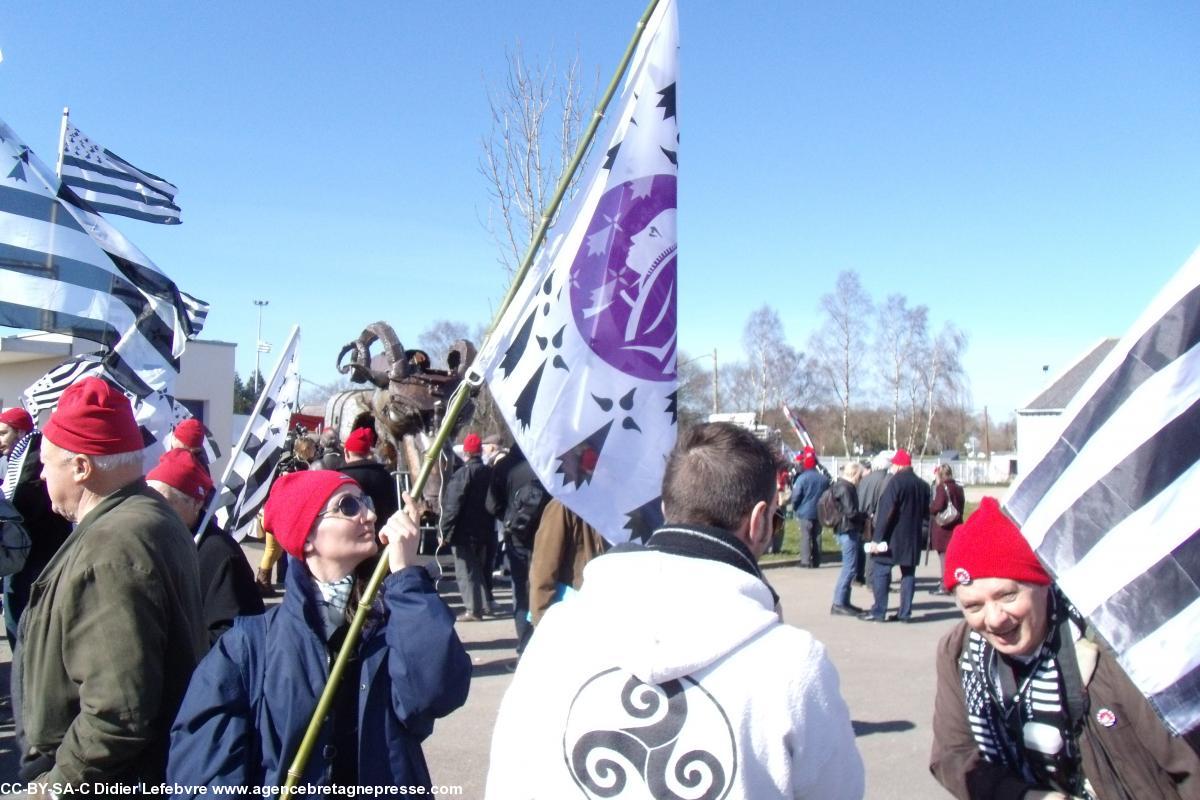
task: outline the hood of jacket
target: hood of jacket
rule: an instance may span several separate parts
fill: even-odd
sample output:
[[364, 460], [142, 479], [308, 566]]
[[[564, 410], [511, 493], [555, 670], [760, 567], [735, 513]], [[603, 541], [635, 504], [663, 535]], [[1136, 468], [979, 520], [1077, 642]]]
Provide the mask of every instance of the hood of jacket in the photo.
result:
[[590, 562], [585, 569], [583, 590], [570, 601], [585, 620], [586, 635], [596, 638], [600, 647], [616, 655], [618, 664], [645, 682], [659, 684], [703, 669], [779, 623], [771, 590], [762, 579], [735, 567], [715, 561], [648, 550], [609, 553]]

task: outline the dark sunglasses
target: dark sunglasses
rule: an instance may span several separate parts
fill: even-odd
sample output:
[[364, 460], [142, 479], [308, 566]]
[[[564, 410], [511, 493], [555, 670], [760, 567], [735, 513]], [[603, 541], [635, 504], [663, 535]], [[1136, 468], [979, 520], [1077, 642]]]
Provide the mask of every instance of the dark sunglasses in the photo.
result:
[[335, 515], [348, 518], [359, 517], [365, 510], [373, 513], [375, 509], [371, 497], [364, 495], [358, 496], [351, 494], [343, 494], [339, 499], [334, 509], [322, 512], [317, 516]]

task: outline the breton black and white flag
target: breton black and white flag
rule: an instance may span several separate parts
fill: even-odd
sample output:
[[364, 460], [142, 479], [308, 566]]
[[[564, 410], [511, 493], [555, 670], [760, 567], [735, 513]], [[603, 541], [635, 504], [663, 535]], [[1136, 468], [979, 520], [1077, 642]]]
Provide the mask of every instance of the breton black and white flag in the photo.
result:
[[678, 55], [677, 15], [674, 0], [663, 0], [653, 12], [630, 64], [613, 129], [580, 182], [581, 189], [550, 232], [536, 262], [477, 359], [475, 370], [484, 377], [510, 428], [544, 486], [613, 543], [647, 536], [661, 519], [660, 494], [665, 461], [676, 439], [676, 196], [678, 133], [675, 102]]
[[1114, 650], [1122, 666], [1174, 733], [1200, 729], [1200, 517], [1196, 514], [1200, 495], [1200, 252], [1196, 251], [1099, 367], [1063, 414], [1065, 426], [1041, 461], [1015, 486], [1004, 505], [1064, 592]]
[[68, 187], [64, 187], [9, 127], [0, 121], [0, 274], [4, 289], [0, 296], [0, 325], [59, 333], [98, 342], [109, 349], [105, 365], [123, 388], [143, 398], [155, 390], [170, 394], [187, 339], [198, 331], [208, 307], [193, 298], [185, 300], [173, 281]]
[[[53, 411], [66, 388], [85, 377], [93, 376], [102, 378], [123, 392], [130, 401], [144, 444], [143, 462], [147, 471], [155, 467], [166, 447], [166, 437], [178, 423], [194, 415], [170, 393], [155, 388], [142, 396], [122, 385], [120, 378], [107, 368], [105, 357], [89, 354], [75, 357], [53, 368], [27, 388], [23, 394], [23, 406], [36, 419], [44, 412], [49, 413]], [[210, 464], [216, 461], [222, 453], [211, 436], [207, 435], [203, 445]]]
[[[265, 384], [239, 443], [227, 464], [216, 499], [208, 514], [215, 515], [218, 524], [239, 541], [252, 529], [255, 517], [265, 501], [276, 473], [276, 468], [285, 451], [285, 442], [292, 416], [299, 408], [300, 379], [298, 349], [300, 338], [298, 327], [294, 327], [271, 378]], [[197, 530], [203, 531], [206, 525], [202, 524]]]
[[110, 151], [95, 143], [68, 121], [63, 145], [61, 179], [96, 210], [102, 213], [116, 214], [153, 223], [176, 224], [181, 223], [179, 207], [173, 202], [178, 188], [157, 176], [139, 169]]

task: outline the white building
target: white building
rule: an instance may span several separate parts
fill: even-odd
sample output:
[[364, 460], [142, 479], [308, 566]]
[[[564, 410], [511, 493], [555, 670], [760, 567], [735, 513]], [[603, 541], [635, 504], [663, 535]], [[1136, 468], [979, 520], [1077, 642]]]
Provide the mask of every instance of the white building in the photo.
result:
[[1017, 467], [1019, 474], [1024, 475], [1044, 456], [1063, 427], [1062, 413], [1099, 365], [1118, 342], [1118, 338], [1106, 338], [1097, 342], [1064, 370], [1052, 378], [1047, 386], [1022, 408], [1017, 409]]
[[[176, 398], [207, 426], [221, 450], [221, 456], [212, 466], [212, 474], [220, 475], [227, 460], [233, 439], [233, 386], [236, 344], [213, 340], [191, 340], [181, 359], [181, 369], [175, 388]], [[100, 348], [95, 342], [55, 334], [27, 333], [0, 337], [0, 407], [19, 405], [22, 392], [52, 368], [75, 355], [97, 352]]]

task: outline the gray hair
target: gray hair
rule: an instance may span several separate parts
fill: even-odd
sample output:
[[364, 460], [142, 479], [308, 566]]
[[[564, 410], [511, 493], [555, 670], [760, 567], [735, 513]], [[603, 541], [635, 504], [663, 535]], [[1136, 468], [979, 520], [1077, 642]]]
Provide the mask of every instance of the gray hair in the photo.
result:
[[841, 471], [843, 477], [852, 482], [861, 476], [862, 468], [860, 463], [856, 461], [848, 461], [843, 467]]
[[72, 458], [78, 455], [84, 455], [90, 459], [94, 468], [100, 472], [109, 472], [117, 469], [135, 464], [141, 466], [143, 462], [143, 450], [139, 450], [122, 453], [101, 455], [91, 454], [81, 454], [63, 449], [68, 458]]

